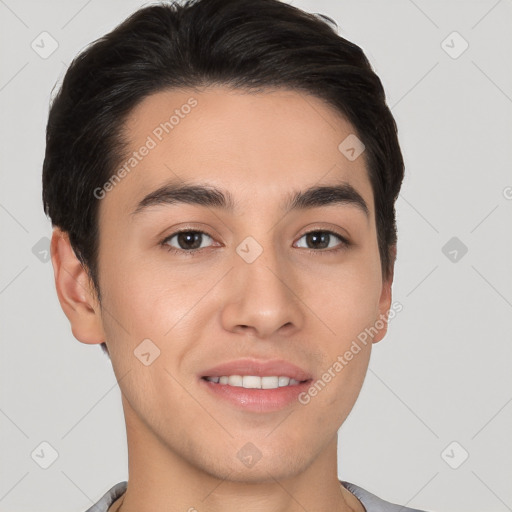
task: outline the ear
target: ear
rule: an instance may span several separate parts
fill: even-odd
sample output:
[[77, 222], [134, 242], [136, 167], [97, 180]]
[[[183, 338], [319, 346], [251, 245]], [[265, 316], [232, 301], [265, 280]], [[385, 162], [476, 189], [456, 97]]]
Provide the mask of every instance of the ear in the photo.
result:
[[394, 266], [396, 258], [396, 245], [392, 245], [389, 250], [390, 254], [390, 268], [388, 278], [383, 280], [381, 294], [378, 307], [379, 313], [379, 317], [376, 319], [375, 326], [378, 331], [372, 339], [372, 343], [377, 343], [383, 339], [387, 332], [389, 311], [391, 307], [392, 295], [392, 286], [394, 274]]
[[80, 342], [88, 344], [98, 344], [106, 340], [102, 324], [99, 303], [91, 281], [86, 271], [76, 256], [70, 243], [68, 234], [58, 228], [54, 228], [51, 243], [51, 256], [55, 279], [55, 284], [59, 301], [63, 311], [70, 322], [73, 335]]

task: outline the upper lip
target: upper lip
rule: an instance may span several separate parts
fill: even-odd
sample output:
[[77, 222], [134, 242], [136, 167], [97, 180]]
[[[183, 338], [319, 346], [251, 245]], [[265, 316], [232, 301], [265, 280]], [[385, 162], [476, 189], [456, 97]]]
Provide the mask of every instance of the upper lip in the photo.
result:
[[300, 381], [310, 380], [312, 377], [307, 371], [295, 365], [284, 360], [275, 359], [271, 360], [241, 359], [220, 364], [207, 370], [202, 373], [202, 377], [218, 377], [236, 375], [247, 375], [264, 377], [265, 376], [285, 376]]

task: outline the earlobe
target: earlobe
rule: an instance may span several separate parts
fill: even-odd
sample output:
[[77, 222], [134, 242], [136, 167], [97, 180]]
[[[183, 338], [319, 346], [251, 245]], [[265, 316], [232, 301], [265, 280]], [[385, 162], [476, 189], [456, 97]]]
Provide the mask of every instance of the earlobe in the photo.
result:
[[392, 286], [394, 274], [394, 265], [396, 257], [396, 247], [395, 245], [390, 248], [390, 266], [388, 278], [383, 280], [381, 294], [379, 301], [379, 316], [376, 320], [376, 328], [378, 331], [371, 342], [376, 343], [383, 339], [387, 332], [389, 312], [392, 300]]
[[54, 273], [56, 290], [60, 304], [71, 325], [71, 329], [75, 338], [83, 343], [92, 344], [102, 343], [105, 339], [99, 305], [88, 275], [86, 271], [76, 256], [70, 243], [68, 234], [58, 228], [54, 228], [51, 243], [51, 256]]

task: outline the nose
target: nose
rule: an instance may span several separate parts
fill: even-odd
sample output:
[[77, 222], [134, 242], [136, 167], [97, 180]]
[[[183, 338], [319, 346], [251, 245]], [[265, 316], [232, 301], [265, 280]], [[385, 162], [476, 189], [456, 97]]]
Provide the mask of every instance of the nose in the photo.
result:
[[283, 257], [276, 254], [275, 248], [266, 246], [258, 257], [250, 263], [236, 253], [234, 257], [234, 267], [224, 285], [224, 298], [221, 319], [224, 329], [233, 332], [237, 332], [247, 334], [249, 330], [253, 336], [262, 339], [268, 339], [275, 335], [288, 336], [302, 328], [305, 316], [304, 309], [304, 304], [301, 299], [303, 292], [298, 274]]

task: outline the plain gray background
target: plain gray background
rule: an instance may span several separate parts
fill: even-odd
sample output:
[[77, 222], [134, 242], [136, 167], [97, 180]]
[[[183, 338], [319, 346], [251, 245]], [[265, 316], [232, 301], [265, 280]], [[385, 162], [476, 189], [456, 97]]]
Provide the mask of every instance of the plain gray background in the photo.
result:
[[[328, 0], [320, 1], [294, 0], [293, 5], [329, 16], [337, 21], [340, 34], [363, 48], [383, 82], [395, 118], [406, 163], [406, 179], [397, 204], [399, 243], [393, 298], [403, 304], [403, 310], [391, 323], [388, 336], [374, 348], [371, 364], [360, 398], [340, 433], [339, 475], [390, 501], [440, 512], [500, 512], [512, 509], [512, 377], [511, 366], [512, 258], [512, 143], [512, 75], [510, 71], [512, 4], [510, 0], [451, 1], [403, 0], [384, 1]], [[1, 65], [0, 70], [1, 138], [0, 218], [2, 233], [2, 255], [0, 281], [1, 348], [0, 445], [0, 511], [84, 511], [115, 483], [128, 478], [126, 441], [120, 394], [110, 363], [99, 347], [80, 344], [73, 336], [55, 294], [52, 266], [45, 252], [52, 227], [43, 214], [41, 198], [41, 167], [44, 154], [44, 134], [51, 90], [62, 77], [72, 58], [91, 41], [108, 32], [143, 3], [134, 0], [62, 0], [58, 1], [0, 0]], [[46, 470], [36, 453], [51, 457], [52, 449], [40, 443], [47, 442], [59, 456]], [[52, 40], [41, 32], [48, 32], [59, 47], [45, 59], [30, 46], [50, 51]]]

